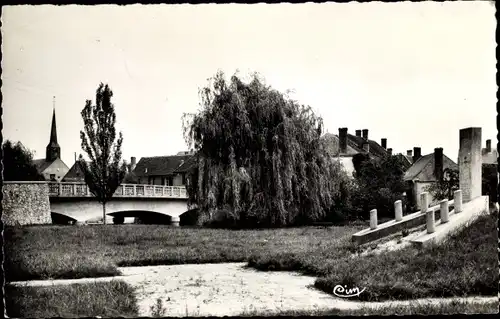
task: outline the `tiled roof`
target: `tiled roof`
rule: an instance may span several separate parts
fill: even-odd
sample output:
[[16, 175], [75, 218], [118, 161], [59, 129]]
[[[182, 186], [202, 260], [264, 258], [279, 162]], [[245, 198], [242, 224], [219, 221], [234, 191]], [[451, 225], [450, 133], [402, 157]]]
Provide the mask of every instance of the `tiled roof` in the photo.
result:
[[193, 155], [176, 155], [174, 156], [168, 156], [146, 157], [141, 158], [137, 164], [134, 170], [134, 174], [139, 177], [144, 176], [161, 176], [170, 175], [176, 172], [177, 169], [182, 169], [186, 161], [190, 160]]
[[[368, 139], [369, 149], [369, 153], [376, 156], [380, 158], [385, 156], [388, 155], [387, 151], [380, 145], [376, 142], [372, 140]], [[358, 148], [362, 148], [362, 144], [363, 144], [365, 140], [361, 137], [356, 136], [351, 134], [347, 134], [349, 144], [358, 146]]]
[[396, 154], [395, 156], [399, 158], [403, 164], [403, 167], [406, 171], [407, 170], [412, 166], [412, 163], [410, 159], [409, 160], [409, 156], [401, 154]]
[[[365, 141], [362, 137], [358, 137], [354, 135], [347, 134], [347, 149], [345, 155], [352, 155], [364, 152], [362, 145]], [[329, 154], [335, 156], [339, 155], [339, 137], [336, 135], [330, 133], [326, 133], [323, 137], [327, 150]], [[388, 154], [386, 150], [376, 142], [372, 140], [368, 140], [369, 148], [369, 153], [379, 158], [386, 156]]]
[[[434, 152], [421, 157], [405, 172], [404, 180], [413, 180], [417, 179], [421, 181], [435, 181], [436, 179], [434, 172]], [[443, 153], [443, 169], [449, 168], [454, 169], [458, 169], [458, 165], [445, 155]]]
[[35, 159], [37, 160], [33, 160], [33, 162], [35, 165], [38, 171], [39, 172], [41, 173], [42, 172], [49, 166], [54, 162], [52, 161], [46, 161], [46, 159]]
[[[339, 140], [338, 136], [330, 133], [327, 133], [321, 137], [325, 145], [327, 151], [331, 156], [335, 156], [339, 155]], [[354, 145], [350, 145], [349, 141], [348, 143], [346, 153], [343, 155], [354, 155], [363, 151]]]
[[[75, 180], [73, 179], [81, 180], [79, 179], [84, 180], [84, 173], [80, 163], [77, 160], [77, 163], [76, 161], [65, 176], [64, 175], [63, 181], [70, 180], [70, 179]], [[90, 162], [86, 162], [89, 163], [90, 165]]]
[[196, 165], [196, 160], [195, 156], [190, 156], [187, 160], [183, 161], [185, 162], [179, 166], [174, 172], [177, 173], [185, 173], [189, 171], [190, 169]]

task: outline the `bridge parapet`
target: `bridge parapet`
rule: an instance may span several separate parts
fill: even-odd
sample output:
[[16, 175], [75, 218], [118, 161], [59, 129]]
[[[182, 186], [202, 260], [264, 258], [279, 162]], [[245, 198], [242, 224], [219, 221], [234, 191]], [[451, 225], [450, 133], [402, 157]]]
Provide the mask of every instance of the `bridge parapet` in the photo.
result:
[[[126, 198], [180, 198], [187, 199], [186, 187], [182, 186], [169, 186], [149, 185], [127, 184], [123, 184], [118, 187], [113, 196], [113, 197]], [[59, 182], [61, 183], [49, 183], [49, 197], [94, 197], [87, 185], [83, 183]]]

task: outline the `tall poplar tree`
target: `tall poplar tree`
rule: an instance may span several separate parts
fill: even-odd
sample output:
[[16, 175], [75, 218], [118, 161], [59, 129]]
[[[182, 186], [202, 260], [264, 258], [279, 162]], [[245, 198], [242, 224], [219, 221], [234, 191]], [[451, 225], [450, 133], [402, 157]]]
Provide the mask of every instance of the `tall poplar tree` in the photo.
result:
[[114, 106], [111, 101], [113, 93], [109, 86], [101, 83], [96, 92], [96, 102], [93, 106], [91, 100], [87, 100], [84, 109], [80, 112], [84, 123], [84, 130], [80, 132], [81, 142], [82, 149], [86, 152], [90, 160], [89, 164], [80, 156], [80, 162], [84, 171], [85, 177], [85, 181], [91, 192], [103, 206], [103, 223], [106, 224], [106, 204], [112, 197], [117, 188], [121, 184], [126, 172], [125, 166], [120, 163], [122, 154], [121, 150], [123, 139], [122, 132], [117, 136], [115, 127], [116, 117]]
[[195, 151], [198, 164], [191, 176], [187, 187], [190, 204], [195, 204], [201, 212], [211, 220], [215, 211], [223, 210], [231, 214], [231, 218], [242, 226], [256, 225], [276, 227], [305, 223], [323, 218], [339, 196], [340, 185], [346, 177], [339, 164], [329, 157], [320, 139], [322, 132], [322, 120], [308, 107], [300, 105], [283, 94], [264, 84], [256, 73], [249, 83], [245, 83], [235, 74], [227, 83], [222, 72], [218, 72], [209, 85], [200, 91], [201, 109], [197, 114], [186, 115], [183, 124], [186, 141]]

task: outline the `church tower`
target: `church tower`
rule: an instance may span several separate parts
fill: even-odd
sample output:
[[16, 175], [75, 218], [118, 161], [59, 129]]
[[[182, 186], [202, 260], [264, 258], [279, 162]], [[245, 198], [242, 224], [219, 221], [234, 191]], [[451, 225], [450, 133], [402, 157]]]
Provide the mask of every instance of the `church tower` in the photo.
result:
[[50, 141], [46, 148], [46, 160], [47, 162], [51, 162], [55, 160], [60, 157], [60, 147], [57, 141], [56, 119], [55, 112], [55, 98], [54, 96], [53, 105], [53, 113], [51, 130]]

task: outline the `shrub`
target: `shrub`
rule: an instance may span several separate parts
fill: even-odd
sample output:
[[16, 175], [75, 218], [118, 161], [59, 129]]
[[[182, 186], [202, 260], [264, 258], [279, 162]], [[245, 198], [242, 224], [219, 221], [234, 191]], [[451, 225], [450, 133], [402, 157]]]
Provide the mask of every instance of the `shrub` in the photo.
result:
[[404, 171], [404, 167], [398, 156], [389, 156], [380, 160], [367, 157], [365, 154], [358, 154], [353, 157], [353, 163], [355, 166], [355, 181], [356, 186], [351, 188], [352, 193], [350, 197], [349, 211], [348, 215], [359, 217], [366, 219], [369, 217], [369, 211], [376, 208], [379, 218], [387, 217], [394, 218], [394, 202], [397, 200], [404, 200], [403, 193], [405, 190], [406, 186], [403, 180]]
[[433, 198], [437, 200], [450, 199], [454, 197], [454, 191], [459, 190], [459, 171], [454, 169], [446, 168], [443, 172], [443, 179], [426, 187], [425, 190], [431, 194]]
[[498, 186], [498, 177], [497, 164], [482, 164], [482, 195], [488, 195], [491, 203], [497, 203], [498, 201], [497, 184]]

